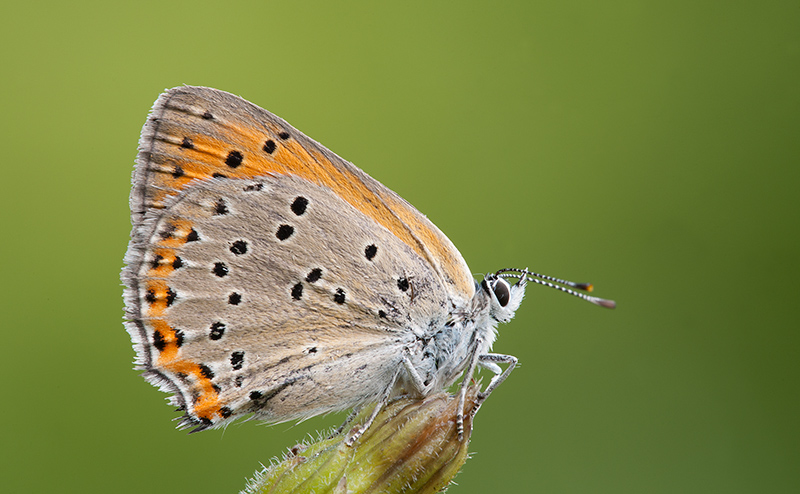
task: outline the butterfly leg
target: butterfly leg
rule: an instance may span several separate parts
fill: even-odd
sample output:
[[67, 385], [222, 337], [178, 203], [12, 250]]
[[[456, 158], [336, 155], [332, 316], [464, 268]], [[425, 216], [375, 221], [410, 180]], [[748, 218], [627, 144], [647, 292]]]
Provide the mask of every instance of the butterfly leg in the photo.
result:
[[408, 349], [404, 349], [403, 356], [403, 364], [406, 371], [416, 392], [423, 396], [427, 395], [428, 391], [430, 390], [430, 386], [425, 384], [424, 381], [410, 359]]
[[365, 423], [355, 429], [350, 437], [346, 440], [345, 445], [351, 447], [371, 425], [380, 411], [385, 405], [389, 399], [399, 375], [400, 371], [399, 367], [393, 377], [390, 384], [386, 389], [379, 400], [374, 409]]
[[350, 412], [344, 422], [337, 428], [331, 433], [327, 439], [329, 439], [341, 433], [344, 429], [358, 414], [362, 410], [362, 406], [357, 406]]
[[[471, 356], [469, 365], [462, 381], [459, 391], [459, 398], [458, 403], [456, 421], [458, 436], [459, 440], [463, 440], [464, 426], [464, 408], [465, 404], [467, 387], [469, 382], [472, 377], [480, 357], [481, 356], [474, 350]], [[474, 345], [475, 349], [482, 347], [482, 338], [476, 338]]]
[[[472, 413], [476, 413], [478, 409], [494, 389], [502, 383], [510, 374], [515, 367], [518, 361], [516, 357], [510, 355], [496, 354], [483, 354], [478, 356], [479, 365], [490, 370], [495, 374], [487, 387], [483, 392], [479, 393], [477, 403]], [[509, 364], [504, 371], [497, 365], [499, 363]]]

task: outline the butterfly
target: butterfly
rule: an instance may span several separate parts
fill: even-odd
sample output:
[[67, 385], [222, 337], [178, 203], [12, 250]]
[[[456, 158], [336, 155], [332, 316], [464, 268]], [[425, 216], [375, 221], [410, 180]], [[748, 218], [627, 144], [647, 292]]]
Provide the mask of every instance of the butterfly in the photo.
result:
[[460, 252], [434, 224], [397, 194], [273, 114], [237, 96], [212, 88], [184, 86], [165, 91], [156, 101], [142, 131], [130, 195], [132, 230], [123, 273], [126, 327], [134, 344], [137, 365], [149, 382], [171, 394], [170, 400], [183, 414], [178, 426], [196, 431], [222, 426], [238, 418], [256, 417], [272, 424], [377, 403], [369, 419], [350, 438], [349, 445], [367, 428], [386, 400], [401, 394], [423, 397], [452, 385], [462, 376], [457, 419], [459, 434], [463, 433], [465, 386], [479, 365], [494, 375], [480, 396], [483, 401], [515, 369], [516, 357], [490, 352], [498, 324], [510, 321], [522, 300], [529, 280], [560, 289], [601, 306], [612, 307], [615, 303], [572, 290], [590, 290], [592, 285], [573, 283], [519, 269], [502, 269], [476, 282]]

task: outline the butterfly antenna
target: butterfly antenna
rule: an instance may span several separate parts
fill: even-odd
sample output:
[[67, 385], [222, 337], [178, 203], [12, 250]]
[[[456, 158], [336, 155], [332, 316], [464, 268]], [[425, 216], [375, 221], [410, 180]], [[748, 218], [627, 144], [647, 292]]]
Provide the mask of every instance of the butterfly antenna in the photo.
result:
[[615, 301], [592, 296], [574, 290], [572, 289], [583, 290], [589, 292], [593, 291], [593, 285], [589, 283], [578, 283], [532, 272], [526, 269], [507, 268], [499, 270], [495, 273], [498, 277], [505, 278], [514, 278], [523, 279], [561, 291], [599, 306], [612, 309], [616, 307]]

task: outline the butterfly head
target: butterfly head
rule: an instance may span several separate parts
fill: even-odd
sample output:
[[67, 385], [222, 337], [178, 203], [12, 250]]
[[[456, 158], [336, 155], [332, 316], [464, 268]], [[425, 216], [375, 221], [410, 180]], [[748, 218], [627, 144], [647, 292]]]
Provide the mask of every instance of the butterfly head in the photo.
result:
[[516, 283], [510, 283], [500, 276], [500, 272], [486, 275], [480, 286], [484, 296], [489, 297], [489, 315], [498, 322], [508, 322], [513, 318], [516, 311], [519, 307], [524, 297], [527, 280], [524, 276], [519, 276]]

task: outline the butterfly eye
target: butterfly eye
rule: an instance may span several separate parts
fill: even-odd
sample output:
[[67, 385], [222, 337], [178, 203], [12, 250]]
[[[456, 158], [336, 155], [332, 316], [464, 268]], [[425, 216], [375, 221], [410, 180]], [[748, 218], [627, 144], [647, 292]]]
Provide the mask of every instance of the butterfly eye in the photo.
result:
[[480, 282], [480, 286], [487, 294], [494, 293], [496, 299], [501, 306], [504, 307], [508, 304], [510, 297], [510, 287], [506, 281], [491, 274], [486, 276], [484, 280]]
[[499, 304], [504, 307], [508, 304], [510, 297], [510, 288], [508, 283], [505, 280], [497, 278], [499, 279], [492, 280], [490, 283], [491, 288]]

